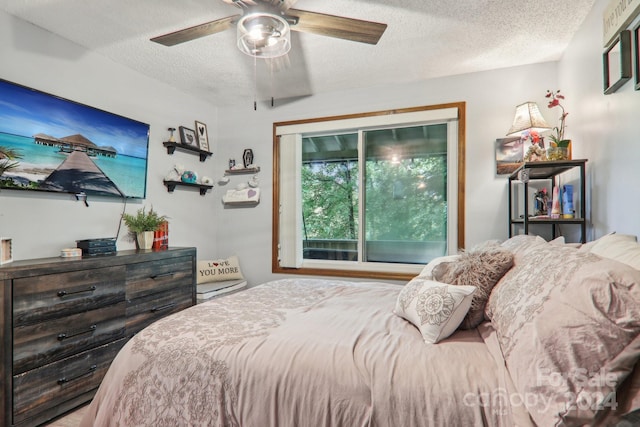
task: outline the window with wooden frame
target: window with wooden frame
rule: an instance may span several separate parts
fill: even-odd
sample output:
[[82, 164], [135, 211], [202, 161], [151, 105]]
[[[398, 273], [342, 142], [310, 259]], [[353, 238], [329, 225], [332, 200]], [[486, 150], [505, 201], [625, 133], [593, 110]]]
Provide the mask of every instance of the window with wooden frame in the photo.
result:
[[436, 257], [457, 252], [463, 245], [464, 239], [465, 103], [455, 103], [359, 114], [274, 123], [274, 192], [272, 270], [276, 273], [285, 273], [406, 280], [416, 275], [426, 263]]

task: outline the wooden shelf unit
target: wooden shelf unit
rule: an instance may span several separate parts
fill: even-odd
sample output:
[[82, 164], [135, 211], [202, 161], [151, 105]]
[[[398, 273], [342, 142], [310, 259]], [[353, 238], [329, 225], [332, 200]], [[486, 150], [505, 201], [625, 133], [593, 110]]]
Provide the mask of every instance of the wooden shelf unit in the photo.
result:
[[162, 143], [167, 149], [167, 154], [171, 155], [175, 153], [176, 148], [185, 151], [199, 155], [200, 161], [203, 162], [214, 153], [199, 149], [199, 148], [176, 142], [168, 141]]
[[197, 188], [202, 196], [204, 196], [208, 190], [213, 188], [213, 185], [202, 184], [194, 183], [188, 183], [180, 181], [163, 180], [164, 185], [167, 187], [168, 192], [173, 192], [177, 186], [181, 186], [193, 188]]
[[[586, 244], [586, 205], [585, 201], [586, 193], [585, 175], [586, 159], [576, 159], [578, 160], [526, 162], [513, 172], [508, 179], [509, 238], [513, 236], [515, 227], [522, 226], [524, 234], [528, 234], [530, 225], [538, 224], [551, 226], [552, 238], [556, 238], [556, 225], [568, 224], [579, 225], [581, 233], [580, 242]], [[555, 184], [555, 177], [575, 168], [579, 168], [579, 181], [578, 188], [580, 199], [580, 205], [576, 212], [576, 218], [553, 218], [549, 217], [539, 218], [533, 218], [529, 216], [529, 182], [536, 180], [551, 180], [551, 197]], [[523, 185], [523, 213], [522, 218], [514, 218], [514, 185]]]

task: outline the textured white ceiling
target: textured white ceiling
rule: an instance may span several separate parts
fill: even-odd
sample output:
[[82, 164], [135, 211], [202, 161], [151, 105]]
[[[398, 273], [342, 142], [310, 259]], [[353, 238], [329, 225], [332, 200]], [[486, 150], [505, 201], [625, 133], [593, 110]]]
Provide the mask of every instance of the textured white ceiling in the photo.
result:
[[549, 61], [558, 60], [596, 0], [336, 0], [330, 1], [298, 0], [294, 8], [385, 23], [389, 26], [376, 46], [316, 35], [292, 32], [292, 51], [277, 63], [270, 66], [240, 53], [235, 46], [235, 29], [171, 47], [167, 47], [148, 41], [152, 37], [239, 13], [238, 9], [218, 0], [0, 0], [0, 8], [6, 12], [61, 36], [139, 72], [220, 106], [244, 104], [253, 101], [255, 93], [260, 100], [274, 98], [280, 100], [354, 88], [415, 81], [430, 78]]

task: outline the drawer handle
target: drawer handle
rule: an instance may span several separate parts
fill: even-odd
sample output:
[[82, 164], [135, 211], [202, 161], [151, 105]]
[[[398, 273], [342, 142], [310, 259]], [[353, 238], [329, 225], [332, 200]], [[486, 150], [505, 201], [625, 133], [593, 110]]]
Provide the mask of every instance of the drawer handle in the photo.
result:
[[69, 378], [63, 377], [57, 380], [57, 383], [60, 385], [76, 380], [91, 374], [97, 369], [97, 365], [93, 364], [95, 365], [91, 365], [87, 372], [83, 373], [80, 374], [74, 377]]
[[75, 331], [70, 333], [62, 333], [58, 334], [57, 339], [60, 341], [80, 335], [94, 332], [96, 330], [97, 326], [98, 325], [92, 324], [88, 329], [84, 330]]
[[66, 296], [71, 295], [88, 292], [92, 292], [96, 290], [97, 289], [95, 285], [85, 289], [82, 289], [75, 291], [68, 292], [63, 290], [57, 292], [57, 296], [61, 298], [65, 297]]
[[170, 277], [174, 275], [176, 273], [172, 272], [166, 272], [168, 273], [164, 273], [155, 275], [151, 275], [150, 278], [155, 280], [156, 279], [162, 278], [165, 277]]
[[176, 306], [176, 303], [170, 303], [158, 307], [154, 307], [149, 310], [153, 313], [160, 311], [165, 310], [172, 308]]

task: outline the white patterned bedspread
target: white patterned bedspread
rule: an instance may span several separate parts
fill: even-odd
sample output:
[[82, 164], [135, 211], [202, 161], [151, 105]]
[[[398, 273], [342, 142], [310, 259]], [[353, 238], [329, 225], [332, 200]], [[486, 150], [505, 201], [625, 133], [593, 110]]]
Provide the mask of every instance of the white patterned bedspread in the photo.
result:
[[439, 344], [425, 344], [416, 328], [392, 312], [401, 286], [381, 283], [361, 283], [298, 278], [273, 281], [233, 295], [203, 303], [154, 323], [130, 340], [113, 362], [81, 426], [271, 426], [275, 427], [298, 426], [452, 426], [513, 425], [510, 410], [498, 394], [504, 392], [499, 365], [477, 330], [460, 331]]

